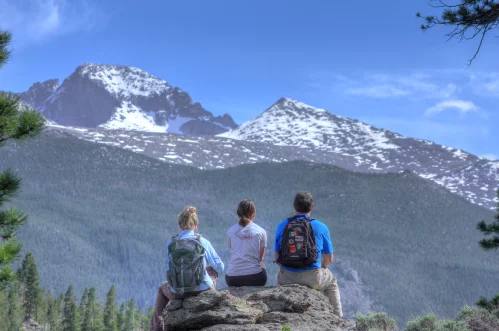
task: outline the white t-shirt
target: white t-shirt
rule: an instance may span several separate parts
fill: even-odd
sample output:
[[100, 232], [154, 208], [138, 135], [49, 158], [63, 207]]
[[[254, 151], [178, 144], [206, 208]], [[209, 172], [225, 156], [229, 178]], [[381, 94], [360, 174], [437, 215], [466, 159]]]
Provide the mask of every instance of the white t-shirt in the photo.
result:
[[230, 249], [230, 260], [226, 274], [230, 276], [239, 276], [256, 274], [262, 271], [263, 263], [260, 263], [260, 248], [267, 248], [267, 234], [265, 230], [253, 222], [251, 222], [246, 227], [236, 224], [227, 230], [228, 242]]

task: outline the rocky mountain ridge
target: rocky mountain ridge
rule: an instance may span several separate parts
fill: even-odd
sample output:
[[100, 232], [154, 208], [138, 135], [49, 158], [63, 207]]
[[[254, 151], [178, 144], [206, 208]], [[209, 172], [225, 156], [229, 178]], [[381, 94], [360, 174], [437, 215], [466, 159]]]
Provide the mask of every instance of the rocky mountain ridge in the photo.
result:
[[87, 63], [80, 66], [59, 86], [58, 80], [51, 80], [41, 83], [36, 83], [27, 91], [20, 94], [21, 100], [43, 113], [45, 117], [59, 124], [64, 125], [110, 129], [135, 130], [153, 132], [161, 132], [180, 133], [198, 135], [213, 135], [225, 132], [237, 127], [230, 115], [216, 116], [202, 107], [200, 103], [193, 101], [189, 94], [177, 87], [173, 87], [166, 82], [138, 68], [124, 66]]

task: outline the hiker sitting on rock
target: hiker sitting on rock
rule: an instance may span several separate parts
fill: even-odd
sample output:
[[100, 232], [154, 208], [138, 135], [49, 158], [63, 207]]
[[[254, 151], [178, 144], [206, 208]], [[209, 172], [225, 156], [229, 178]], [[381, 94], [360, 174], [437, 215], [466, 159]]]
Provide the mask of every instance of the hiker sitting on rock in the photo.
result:
[[[150, 328], [153, 331], [164, 330], [164, 324], [162, 314], [164, 309], [170, 300], [196, 295], [204, 291], [216, 289], [216, 281], [218, 278], [218, 274], [224, 270], [224, 265], [209, 241], [194, 233], [198, 226], [198, 218], [195, 207], [189, 206], [184, 209], [179, 215], [178, 222], [181, 232], [167, 242], [167, 256], [166, 260], [167, 278], [167, 282], [162, 283], [159, 288]], [[211, 265], [207, 267], [207, 262]]]
[[294, 217], [282, 221], [276, 229], [275, 244], [275, 260], [281, 267], [277, 281], [279, 285], [297, 284], [323, 291], [328, 298], [337, 316], [343, 317], [339, 290], [336, 278], [327, 267], [333, 263], [333, 248], [328, 227], [317, 219], [310, 219], [310, 214], [314, 206], [311, 192], [298, 192], [295, 197], [293, 205], [296, 213]]
[[239, 204], [237, 211], [239, 218], [239, 222], [227, 230], [228, 244], [230, 251], [230, 259], [225, 278], [227, 285], [236, 287], [245, 286], [265, 286], [267, 281], [267, 274], [263, 262], [265, 251], [267, 244], [267, 234], [265, 230], [252, 221], [256, 216], [256, 208], [254, 204], [251, 200], [242, 200]]

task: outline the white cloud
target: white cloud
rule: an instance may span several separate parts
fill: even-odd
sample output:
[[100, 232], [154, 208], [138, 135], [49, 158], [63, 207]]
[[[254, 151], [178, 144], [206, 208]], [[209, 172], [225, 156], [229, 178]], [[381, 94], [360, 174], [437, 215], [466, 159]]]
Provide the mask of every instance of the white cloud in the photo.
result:
[[485, 155], [481, 155], [481, 157], [491, 160], [497, 160], [499, 159], [498, 156], [497, 156], [493, 154], [483, 154]]
[[484, 89], [494, 95], [495, 95], [499, 96], [499, 78], [495, 80], [491, 80], [483, 84]]
[[9, 30], [13, 33], [13, 42], [17, 47], [39, 42], [53, 36], [62, 35], [84, 30], [88, 31], [95, 26], [97, 22], [104, 20], [104, 17], [100, 11], [87, 0], [38, 0], [24, 1], [0, 0], [0, 29]]
[[[460, 92], [460, 88], [454, 83], [443, 83], [430, 74], [420, 73], [407, 74], [403, 75], [390, 74], [368, 73], [351, 77], [335, 74], [330, 75], [329, 78], [333, 80], [333, 86], [338, 89], [347, 94], [375, 98], [386, 98], [409, 97], [413, 99], [440, 99], [453, 97]], [[311, 77], [321, 77], [320, 75], [308, 76]]]
[[392, 85], [389, 85], [380, 85], [368, 87], [352, 88], [348, 88], [344, 91], [348, 94], [364, 96], [368, 97], [383, 98], [397, 97], [407, 95], [411, 93], [410, 91], [401, 89], [396, 87]]
[[440, 113], [447, 110], [456, 110], [462, 114], [470, 112], [474, 112], [478, 111], [478, 107], [474, 103], [470, 101], [458, 100], [446, 100], [444, 101], [438, 102], [435, 106], [428, 108], [425, 113], [426, 116], [431, 116], [431, 115]]

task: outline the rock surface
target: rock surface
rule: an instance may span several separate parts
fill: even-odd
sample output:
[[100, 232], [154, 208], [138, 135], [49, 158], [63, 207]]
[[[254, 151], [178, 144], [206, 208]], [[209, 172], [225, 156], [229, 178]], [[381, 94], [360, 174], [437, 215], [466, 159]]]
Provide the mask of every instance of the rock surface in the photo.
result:
[[276, 331], [281, 331], [283, 326], [289, 326], [293, 330], [311, 330], [352, 331], [356, 329], [353, 322], [344, 320], [335, 315], [332, 308], [327, 299], [321, 292], [298, 285], [289, 285], [280, 287], [257, 287], [229, 288], [219, 291], [208, 291], [194, 297], [190, 297], [183, 300], [172, 300], [165, 309], [164, 314], [165, 325], [168, 330], [215, 330], [225, 331], [234, 330], [257, 331], [261, 330]]
[[31, 318], [28, 318], [23, 322], [22, 331], [41, 331], [45, 329], [36, 322], [36, 321]]

